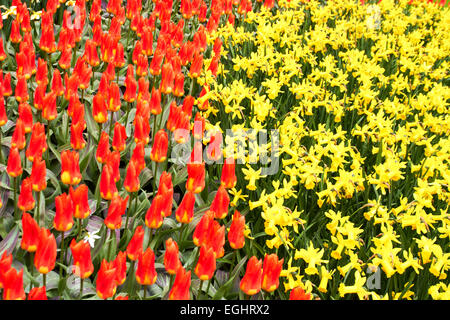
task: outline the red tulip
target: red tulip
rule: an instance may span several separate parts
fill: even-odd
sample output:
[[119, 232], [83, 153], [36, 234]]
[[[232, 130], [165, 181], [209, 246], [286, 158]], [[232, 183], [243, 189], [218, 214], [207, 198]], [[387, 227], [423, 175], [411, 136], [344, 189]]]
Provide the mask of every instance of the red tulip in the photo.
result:
[[97, 295], [102, 299], [107, 299], [111, 297], [115, 294], [117, 288], [116, 275], [116, 269], [113, 263], [109, 263], [104, 259], [103, 259], [99, 270], [97, 274], [96, 287]]
[[240, 249], [244, 246], [245, 242], [244, 232], [245, 228], [245, 217], [240, 215], [239, 211], [236, 210], [232, 218], [232, 222], [228, 234], [228, 239], [230, 246], [234, 249]]
[[284, 259], [278, 260], [278, 256], [276, 254], [272, 254], [268, 255], [266, 254], [264, 258], [263, 266], [262, 281], [261, 285], [262, 289], [268, 292], [272, 292], [278, 288], [279, 284], [279, 279]]
[[22, 228], [23, 232], [22, 233], [21, 248], [29, 252], [35, 252], [39, 243], [40, 228], [37, 223], [29, 213], [23, 211], [22, 216]]
[[116, 186], [116, 182], [114, 181], [113, 170], [112, 166], [108, 163], [106, 163], [103, 167], [100, 180], [100, 194], [102, 198], [106, 200], [110, 200], [119, 193]]
[[157, 274], [155, 268], [155, 257], [154, 253], [150, 247], [141, 254], [138, 260], [138, 263], [136, 271], [136, 279], [139, 284], [144, 285], [151, 285], [156, 282]]
[[98, 142], [96, 154], [96, 158], [98, 162], [104, 164], [106, 163], [110, 153], [109, 136], [105, 131], [102, 131], [99, 142]]
[[11, 268], [3, 274], [3, 300], [25, 300], [26, 296], [24, 291], [23, 282], [23, 268], [18, 273], [15, 268]]
[[35, 205], [35, 201], [33, 196], [31, 179], [32, 178], [28, 177], [24, 179], [23, 179], [20, 190], [20, 192], [17, 203], [17, 207], [22, 211], [29, 211], [33, 209]]
[[94, 267], [92, 263], [91, 256], [90, 246], [88, 242], [83, 240], [77, 243], [74, 238], [70, 244], [70, 248], [72, 253], [73, 259], [73, 273], [78, 276], [82, 279], [88, 278], [94, 271]]
[[197, 264], [195, 268], [195, 273], [199, 278], [201, 280], [210, 280], [212, 277], [216, 269], [216, 261], [214, 251], [212, 248], [206, 245], [202, 245], [200, 249], [200, 253], [199, 258]]
[[71, 229], [73, 225], [73, 204], [71, 199], [69, 195], [64, 193], [55, 198], [55, 205], [56, 211], [53, 223], [54, 228], [59, 231], [63, 232], [67, 231]]
[[75, 218], [80, 219], [84, 219], [89, 216], [91, 212], [88, 201], [88, 189], [87, 185], [83, 184], [79, 186], [74, 190], [71, 185], [69, 191], [70, 197], [73, 204], [73, 214]]
[[147, 211], [145, 218], [145, 223], [148, 228], [155, 229], [160, 228], [163, 222], [164, 214], [162, 211], [162, 209], [164, 205], [164, 197], [161, 195], [156, 195], [153, 199], [150, 207]]
[[33, 163], [32, 167], [31, 178], [32, 187], [34, 191], [38, 192], [46, 189], [47, 184], [46, 177], [46, 166], [45, 161], [40, 158], [37, 158]]
[[46, 287], [44, 286], [40, 287], [35, 287], [30, 290], [28, 294], [28, 300], [48, 300], [46, 293]]
[[125, 213], [129, 197], [128, 195], [125, 199], [123, 199], [117, 194], [112, 197], [110, 205], [109, 205], [107, 217], [105, 218], [104, 222], [107, 227], [112, 230], [120, 228], [122, 223], [122, 217]]
[[130, 161], [129, 165], [128, 165], [126, 174], [123, 185], [126, 190], [131, 193], [132, 192], [137, 192], [140, 188], [140, 182], [139, 177], [140, 171], [139, 171], [137, 166], [134, 161]]
[[183, 267], [179, 267], [177, 271], [174, 283], [169, 293], [169, 300], [190, 300], [191, 273], [191, 271], [186, 271]]
[[263, 261], [257, 259], [255, 256], [252, 256], [247, 264], [246, 272], [240, 283], [240, 289], [248, 295], [252, 295], [257, 294], [261, 290], [262, 270], [261, 266]]
[[193, 218], [195, 202], [195, 195], [192, 191], [187, 191], [184, 196], [179, 206], [176, 211], [176, 218], [178, 222], [187, 224], [191, 222]]
[[125, 150], [127, 137], [125, 127], [117, 121], [114, 126], [113, 140], [112, 144], [112, 148], [117, 151], [121, 151]]
[[16, 147], [12, 147], [9, 154], [7, 166], [7, 171], [8, 175], [12, 177], [16, 177], [22, 174], [23, 170], [21, 164], [21, 160], [19, 152], [19, 149]]
[[181, 265], [181, 263], [179, 257], [179, 250], [177, 242], [176, 242], [171, 238], [170, 238], [166, 240], [166, 250], [164, 256], [164, 265], [167, 272], [168, 273], [172, 275], [176, 274], [178, 269]]
[[74, 151], [65, 150], [61, 152], [61, 181], [65, 184], [72, 185], [76, 185], [80, 183], [82, 177], [80, 172], [79, 163], [79, 156], [78, 152]]
[[3, 283], [4, 274], [11, 269], [13, 257], [12, 258], [12, 254], [10, 254], [5, 250], [2, 255], [0, 259], [0, 288], [1, 290], [4, 286]]
[[221, 185], [218, 190], [212, 202], [209, 210], [213, 212], [214, 212], [215, 218], [218, 219], [222, 219], [226, 217], [228, 213], [228, 209], [230, 200], [227, 192], [225, 188]]
[[127, 269], [126, 262], [126, 254], [127, 253], [120, 251], [113, 262], [116, 270], [116, 279], [117, 285], [121, 285], [125, 282], [126, 278]]
[[151, 160], [157, 162], [163, 162], [167, 159], [168, 143], [168, 136], [165, 130], [164, 129], [160, 129], [155, 135], [154, 141], [150, 156]]
[[43, 274], [47, 274], [54, 269], [56, 259], [57, 251], [56, 241], [54, 236], [48, 229], [42, 228], [39, 235], [39, 241], [35, 255], [34, 264], [36, 268], [39, 272]]
[[289, 300], [311, 300], [311, 295], [310, 293], [306, 293], [301, 287], [295, 287], [297, 288], [293, 288], [290, 293]]
[[145, 232], [142, 226], [138, 226], [135, 230], [134, 234], [129, 243], [128, 242], [127, 250], [126, 250], [128, 258], [133, 261], [137, 260], [140, 254], [142, 253], [144, 236]]

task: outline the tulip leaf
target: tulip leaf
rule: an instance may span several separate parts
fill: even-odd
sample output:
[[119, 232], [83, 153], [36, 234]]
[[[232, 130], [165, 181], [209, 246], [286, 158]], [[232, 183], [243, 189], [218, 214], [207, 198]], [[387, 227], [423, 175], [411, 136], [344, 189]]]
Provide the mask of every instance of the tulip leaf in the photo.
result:
[[19, 237], [20, 232], [20, 228], [17, 224], [0, 243], [0, 256], [2, 255], [5, 250], [10, 253], [13, 251], [17, 244]]
[[229, 278], [227, 282], [217, 290], [216, 294], [213, 297], [214, 300], [217, 300], [222, 299], [229, 290], [233, 283], [234, 279], [238, 276], [244, 265], [247, 260], [247, 256], [244, 256], [237, 264], [231, 273]]

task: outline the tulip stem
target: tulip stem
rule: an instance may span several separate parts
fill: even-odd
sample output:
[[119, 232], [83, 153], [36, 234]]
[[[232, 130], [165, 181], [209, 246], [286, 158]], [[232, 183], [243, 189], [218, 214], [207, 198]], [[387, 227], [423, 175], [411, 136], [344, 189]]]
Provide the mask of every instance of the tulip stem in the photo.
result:
[[13, 178], [14, 192], [14, 215], [15, 221], [19, 220], [18, 214], [17, 197], [18, 185], [18, 181], [17, 177], [15, 177]]
[[36, 212], [36, 219], [39, 226], [40, 226], [40, 192], [38, 192], [40, 191], [36, 192], [37, 199]]
[[3, 134], [1, 128], [0, 131], [0, 163], [4, 164], [3, 163], [4, 161], [2, 149], [2, 136]]
[[147, 285], [143, 285], [143, 289], [144, 291], [143, 296], [143, 300], [147, 299], [146, 298], [147, 292]]
[[132, 192], [131, 194], [131, 198], [129, 204], [130, 202], [129, 210], [128, 208], [127, 213], [125, 225], [125, 231], [128, 227], [128, 224], [130, 215], [131, 207], [132, 209], [132, 204], [134, 199], [137, 198], [137, 192]]
[[80, 236], [81, 238], [82, 224], [82, 219], [77, 219], [78, 221], [78, 232], [77, 239], [79, 242]]
[[131, 298], [134, 296], [134, 282], [135, 266], [135, 262], [133, 259], [130, 264], [129, 272], [128, 289], [127, 291], [130, 299]]
[[149, 238], [147, 247], [151, 247], [151, 243], [153, 234], [153, 229], [151, 228], [149, 228], [150, 233], [149, 234]]
[[110, 236], [111, 240], [109, 249], [109, 253], [108, 256], [111, 261], [115, 254], [115, 250], [112, 249], [115, 248], [116, 244], [115, 235], [115, 231], [114, 229], [110, 229]]
[[82, 297], [83, 291], [84, 280], [82, 277], [80, 280], [80, 288], [79, 299], [83, 298]]
[[[64, 265], [64, 242], [65, 240], [64, 235], [64, 231], [61, 231], [61, 244], [60, 261], [61, 265]], [[59, 271], [60, 279], [62, 275], [62, 266]]]
[[200, 283], [197, 296], [197, 300], [201, 300], [203, 289], [204, 280], [200, 280]]
[[44, 273], [43, 276], [43, 286], [46, 287], [46, 273]]

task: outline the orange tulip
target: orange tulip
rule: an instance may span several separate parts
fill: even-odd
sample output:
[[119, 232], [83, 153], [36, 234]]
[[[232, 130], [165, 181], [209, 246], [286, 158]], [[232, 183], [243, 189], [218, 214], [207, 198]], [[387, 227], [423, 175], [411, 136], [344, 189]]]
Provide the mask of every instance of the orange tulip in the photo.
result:
[[28, 160], [34, 162], [34, 160], [38, 158], [42, 158], [43, 153], [47, 150], [47, 144], [46, 139], [45, 128], [43, 124], [39, 122], [33, 124], [31, 135], [28, 147], [25, 154]]
[[35, 252], [39, 243], [40, 228], [37, 223], [29, 213], [23, 211], [22, 216], [22, 231], [23, 229], [21, 244], [21, 248], [29, 252]]
[[143, 248], [143, 244], [144, 236], [145, 232], [142, 226], [138, 226], [135, 230], [134, 234], [129, 243], [128, 242], [127, 250], [126, 250], [128, 258], [133, 261], [137, 260], [142, 252]]
[[153, 199], [150, 207], [147, 211], [145, 218], [145, 223], [148, 228], [155, 229], [160, 228], [163, 222], [164, 214], [162, 211], [162, 209], [164, 205], [164, 197], [161, 195], [156, 195]]
[[186, 271], [183, 267], [179, 267], [177, 271], [174, 283], [169, 293], [169, 300], [190, 300], [191, 273], [191, 271]]
[[3, 274], [3, 300], [25, 300], [26, 296], [24, 291], [23, 282], [23, 268], [18, 273], [15, 268], [11, 268]]
[[87, 218], [90, 214], [91, 212], [88, 201], [88, 189], [87, 185], [83, 184], [79, 186], [74, 190], [71, 185], [69, 191], [70, 197], [73, 204], [73, 214], [75, 218], [79, 219], [83, 219]]
[[117, 194], [112, 197], [111, 202], [108, 209], [108, 212], [107, 216], [104, 221], [105, 225], [110, 229], [114, 230], [116, 229], [120, 229], [122, 222], [122, 217], [125, 213], [129, 197], [128, 195], [125, 199], [123, 199]]
[[248, 295], [252, 295], [257, 294], [261, 289], [262, 271], [261, 264], [262, 266], [262, 261], [258, 259], [254, 256], [252, 256], [247, 264], [246, 272], [240, 283], [240, 289]]
[[230, 200], [227, 192], [225, 188], [221, 185], [218, 190], [210, 206], [210, 211], [214, 212], [215, 218], [218, 219], [222, 219], [226, 217], [228, 213], [228, 209]]
[[71, 199], [69, 195], [64, 193], [55, 198], [55, 215], [53, 223], [54, 228], [59, 231], [63, 232], [67, 231], [71, 229], [73, 225], [73, 204]]
[[32, 178], [28, 177], [24, 179], [23, 179], [20, 190], [20, 192], [17, 203], [17, 207], [22, 211], [29, 211], [33, 209], [35, 205], [35, 201], [33, 196], [31, 179]]
[[43, 160], [39, 157], [33, 161], [31, 175], [30, 174], [31, 179], [32, 187], [34, 191], [38, 192], [46, 189], [47, 184], [46, 177], [46, 165], [44, 160]]
[[98, 162], [104, 164], [106, 163], [110, 153], [109, 136], [105, 131], [102, 131], [99, 142], [98, 142], [96, 154], [96, 158]]
[[159, 162], [163, 162], [167, 159], [168, 143], [168, 136], [165, 130], [164, 129], [160, 129], [155, 135], [153, 146], [151, 151], [150, 158], [152, 161]]
[[176, 218], [178, 222], [187, 224], [191, 222], [193, 218], [195, 202], [195, 195], [192, 191], [187, 191], [184, 196], [179, 206], [176, 211]]
[[311, 300], [311, 295], [310, 293], [306, 293], [301, 287], [296, 287], [292, 289], [290, 293], [289, 300]]
[[240, 249], [244, 246], [245, 242], [244, 229], [245, 231], [245, 217], [240, 215], [239, 211], [236, 210], [232, 218], [232, 222], [228, 234], [228, 239], [230, 246], [234, 249]]
[[157, 278], [157, 274], [155, 268], [155, 257], [154, 253], [149, 246], [144, 252], [140, 254], [136, 271], [136, 279], [139, 284], [144, 285], [151, 285], [155, 283]]
[[73, 238], [70, 244], [70, 248], [72, 253], [73, 259], [73, 273], [83, 279], [87, 278], [94, 272], [94, 267], [92, 263], [91, 256], [90, 246], [88, 242], [83, 240], [77, 243]]
[[126, 253], [121, 251], [120, 251], [113, 262], [114, 265], [116, 270], [116, 281], [117, 285], [121, 285], [125, 282], [126, 278], [126, 273], [127, 269], [126, 262]]
[[125, 150], [127, 137], [125, 127], [117, 121], [114, 126], [113, 140], [112, 144], [112, 148], [117, 151], [121, 151]]
[[116, 275], [116, 269], [113, 263], [109, 263], [104, 259], [103, 259], [99, 270], [97, 274], [96, 287], [96, 291], [98, 296], [102, 299], [107, 299], [111, 297], [115, 294], [117, 288]]
[[166, 250], [164, 256], [164, 265], [167, 272], [168, 273], [172, 275], [176, 274], [178, 269], [181, 265], [181, 263], [179, 257], [179, 250], [177, 242], [176, 242], [171, 238], [170, 238], [166, 240]]
[[35, 287], [30, 290], [28, 294], [28, 300], [48, 300], [46, 293], [46, 287], [44, 286], [40, 287]]
[[80, 172], [79, 163], [79, 154], [75, 151], [65, 150], [61, 152], [61, 181], [65, 184], [72, 185], [76, 185], [80, 182], [82, 177]]
[[200, 253], [199, 258], [197, 264], [195, 268], [195, 273], [199, 278], [201, 280], [210, 280], [212, 277], [216, 269], [216, 261], [214, 251], [212, 248], [206, 245], [202, 245], [200, 249]]
[[22, 174], [23, 170], [21, 164], [21, 160], [19, 152], [19, 149], [16, 147], [12, 147], [9, 154], [7, 166], [7, 171], [8, 175], [12, 177], [16, 177]]
[[106, 200], [110, 200], [119, 193], [116, 186], [116, 182], [114, 181], [113, 170], [112, 166], [108, 163], [106, 163], [103, 167], [100, 180], [100, 194], [102, 198]]
[[126, 174], [123, 185], [126, 190], [131, 193], [132, 192], [137, 192], [140, 188], [140, 182], [139, 177], [140, 171], [139, 171], [137, 166], [134, 161], [130, 161], [129, 165], [128, 165]]
[[222, 185], [227, 189], [233, 188], [236, 184], [237, 180], [235, 172], [235, 162], [233, 157], [228, 157], [225, 161], [222, 168], [221, 179], [221, 185]]
[[2, 255], [0, 259], [0, 288], [1, 290], [4, 286], [3, 284], [4, 274], [11, 269], [13, 257], [12, 258], [12, 254], [9, 254], [7, 250], [5, 250]]
[[56, 258], [57, 252], [57, 248], [56, 241], [54, 236], [48, 229], [42, 228], [39, 235], [39, 241], [35, 255], [34, 264], [37, 270], [42, 274], [46, 274], [53, 270], [55, 265]]
[[268, 292], [272, 292], [278, 288], [279, 284], [279, 279], [283, 264], [284, 259], [278, 260], [278, 256], [276, 254], [272, 254], [268, 255], [266, 254], [264, 258], [263, 266], [262, 281], [261, 285], [262, 289]]

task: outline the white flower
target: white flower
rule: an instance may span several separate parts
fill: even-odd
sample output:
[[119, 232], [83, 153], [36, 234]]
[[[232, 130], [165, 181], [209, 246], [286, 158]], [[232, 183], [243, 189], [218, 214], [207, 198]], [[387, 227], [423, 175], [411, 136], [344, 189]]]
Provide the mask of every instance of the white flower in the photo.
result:
[[97, 229], [97, 230], [92, 232], [88, 232], [84, 240], [89, 242], [90, 245], [93, 249], [96, 240], [102, 238], [96, 234], [101, 230]]

